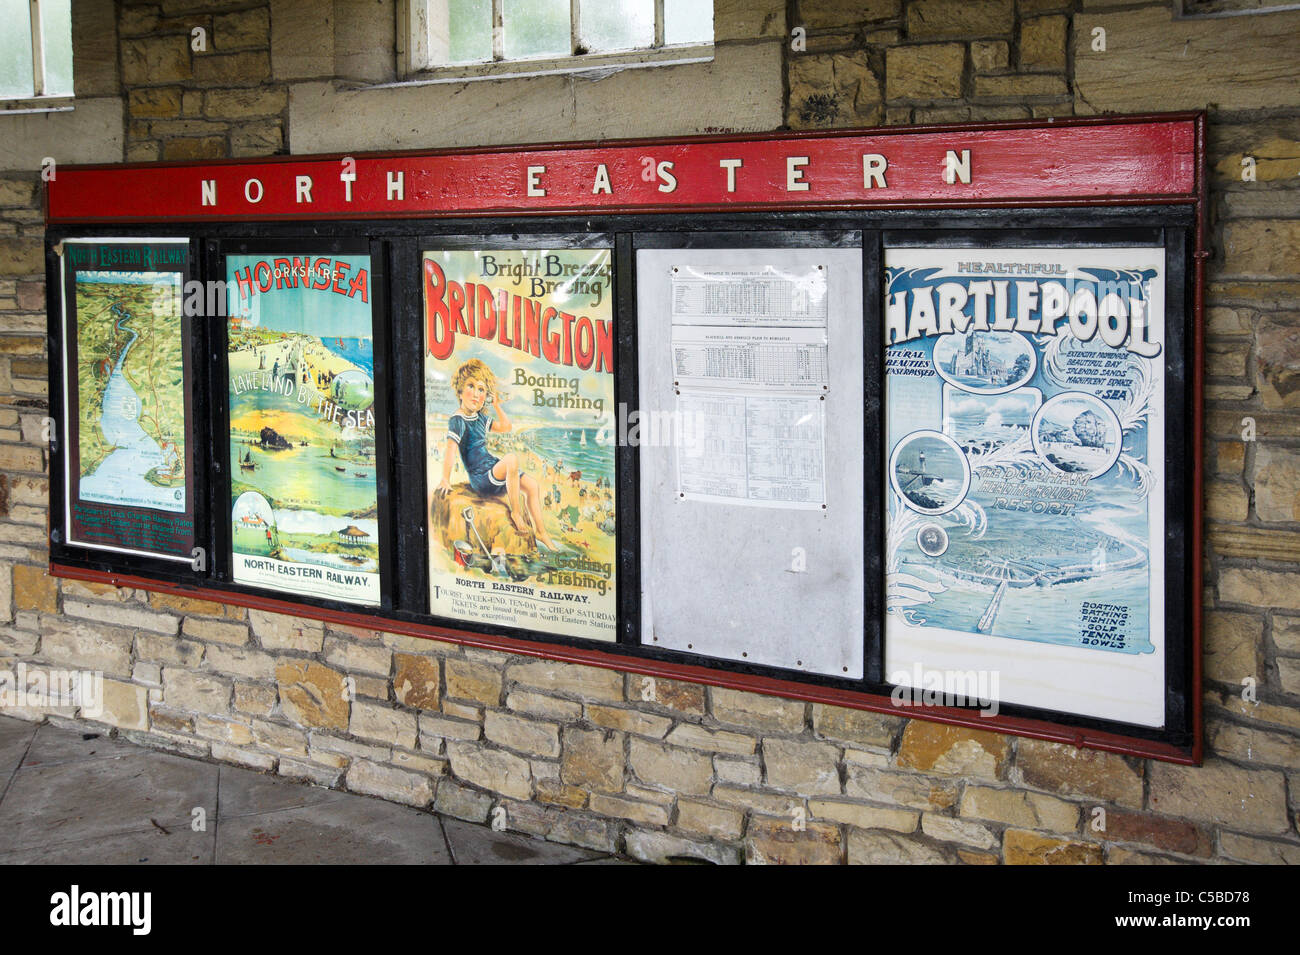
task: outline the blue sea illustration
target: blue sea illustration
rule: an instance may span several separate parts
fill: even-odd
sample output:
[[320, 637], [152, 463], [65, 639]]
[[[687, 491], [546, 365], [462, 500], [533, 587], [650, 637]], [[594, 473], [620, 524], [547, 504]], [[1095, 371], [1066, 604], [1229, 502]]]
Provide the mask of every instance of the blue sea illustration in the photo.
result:
[[374, 375], [374, 350], [373, 339], [368, 337], [362, 338], [327, 337], [322, 339], [322, 343], [329, 351], [346, 359], [364, 371], [373, 379]]

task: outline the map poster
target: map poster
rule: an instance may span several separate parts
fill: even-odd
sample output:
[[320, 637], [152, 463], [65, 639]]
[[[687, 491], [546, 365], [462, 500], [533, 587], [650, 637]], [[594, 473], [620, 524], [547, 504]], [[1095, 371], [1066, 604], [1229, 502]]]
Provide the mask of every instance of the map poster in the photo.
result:
[[1158, 726], [1163, 716], [1164, 361], [1163, 249], [1033, 249], [887, 250], [885, 307], [888, 492], [886, 496], [887, 643], [912, 647], [934, 659], [973, 661], [1001, 670], [1004, 689], [1013, 670], [1024, 682], [1008, 699], [1061, 709], [1059, 690], [1076, 698], [1072, 711]]
[[194, 481], [189, 319], [184, 316], [183, 293], [190, 267], [188, 239], [66, 239], [62, 244], [64, 354], [65, 516], [68, 545], [187, 562], [193, 561], [195, 488]]
[[380, 604], [379, 535], [371, 265], [369, 255], [231, 255], [226, 258], [229, 309], [228, 348], [233, 574], [234, 581], [294, 594], [374, 606]]
[[438, 616], [604, 641], [616, 639], [616, 544], [612, 278], [610, 249], [424, 252], [425, 402], [430, 531], [430, 611]]

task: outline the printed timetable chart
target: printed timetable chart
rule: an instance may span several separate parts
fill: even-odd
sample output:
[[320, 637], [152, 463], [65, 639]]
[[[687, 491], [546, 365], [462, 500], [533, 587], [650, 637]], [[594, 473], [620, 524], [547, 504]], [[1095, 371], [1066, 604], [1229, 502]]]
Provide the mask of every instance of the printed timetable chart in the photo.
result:
[[677, 456], [679, 497], [685, 499], [767, 506], [819, 509], [825, 504], [824, 430], [824, 402], [816, 396], [771, 397], [766, 395], [693, 392], [680, 395], [678, 408], [683, 424], [683, 440]]
[[788, 273], [771, 266], [761, 269], [715, 270], [680, 265], [672, 267], [672, 302], [674, 324], [715, 325], [738, 325], [825, 328], [827, 320], [826, 269], [821, 264], [801, 273]]
[[788, 271], [772, 265], [760, 268], [714, 269], [678, 264], [670, 269], [672, 313], [670, 340], [674, 392], [685, 439], [677, 457], [678, 499], [772, 507], [822, 509], [825, 505], [825, 411], [828, 389], [827, 293], [826, 266], [819, 264]]
[[797, 329], [786, 331], [771, 329], [737, 331], [723, 328], [674, 325], [672, 339], [674, 380], [678, 386], [719, 387], [759, 387], [790, 390], [807, 389], [826, 391], [828, 383], [827, 347], [825, 332], [819, 329]]

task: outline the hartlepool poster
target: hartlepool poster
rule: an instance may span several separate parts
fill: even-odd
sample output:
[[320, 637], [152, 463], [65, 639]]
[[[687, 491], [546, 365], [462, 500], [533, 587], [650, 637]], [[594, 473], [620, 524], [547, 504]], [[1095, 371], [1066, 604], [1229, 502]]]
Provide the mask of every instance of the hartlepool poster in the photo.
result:
[[604, 641], [616, 639], [616, 533], [612, 287], [610, 249], [429, 252], [424, 252], [425, 380], [431, 612], [437, 616]]
[[183, 298], [189, 267], [189, 243], [185, 239], [66, 239], [62, 244], [64, 351], [65, 515], [67, 544], [191, 563], [194, 543], [193, 450], [190, 401], [189, 320], [184, 316]]
[[1132, 249], [887, 249], [885, 308], [887, 421], [886, 674], [892, 683], [912, 683], [916, 666], [996, 670], [1005, 700], [1150, 725], [1163, 720], [1164, 339], [1163, 250]]
[[289, 593], [374, 606], [380, 603], [379, 540], [373, 330], [369, 255], [228, 255], [226, 262], [229, 295], [228, 344], [233, 573], [235, 581]]

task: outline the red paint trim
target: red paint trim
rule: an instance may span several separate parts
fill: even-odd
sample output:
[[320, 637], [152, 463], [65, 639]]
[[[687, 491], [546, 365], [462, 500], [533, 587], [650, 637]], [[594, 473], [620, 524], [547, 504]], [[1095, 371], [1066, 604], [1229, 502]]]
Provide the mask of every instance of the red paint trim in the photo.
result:
[[[776, 134], [412, 152], [355, 154], [355, 180], [344, 185], [339, 156], [289, 156], [255, 160], [68, 166], [47, 187], [47, 223], [306, 220], [703, 211], [802, 210], [1064, 204], [1099, 199], [1141, 201], [1196, 198], [1195, 120], [1178, 115], [1146, 119], [1117, 118], [1057, 123], [1021, 123]], [[971, 183], [944, 183], [945, 154], [971, 150]], [[879, 153], [888, 159], [884, 188], [864, 186], [863, 155]], [[807, 190], [790, 191], [788, 158], [807, 157], [800, 174]], [[606, 166], [613, 194], [592, 191], [597, 165]], [[528, 195], [527, 168], [545, 167], [538, 179], [546, 195]], [[732, 193], [720, 159], [741, 159]], [[296, 202], [298, 176], [310, 178], [312, 202]], [[402, 176], [402, 199], [388, 200], [389, 173]], [[215, 191], [216, 205], [204, 205], [204, 182]], [[672, 172], [655, 175], [664, 162]]]
[[1164, 743], [1140, 740], [1112, 733], [1065, 726], [1041, 720], [1003, 716], [983, 717], [966, 710], [933, 706], [896, 706], [889, 698], [853, 691], [705, 667], [632, 657], [608, 651], [532, 642], [297, 604], [251, 594], [187, 587], [129, 575], [102, 572], [50, 563], [49, 575], [187, 597], [361, 628], [447, 642], [508, 653], [718, 687], [905, 717], [912, 708], [920, 711], [915, 718], [938, 723], [1038, 739], [1139, 757], [1189, 764], [1195, 761], [1186, 751]]
[[1206, 113], [1199, 113], [1195, 118], [1196, 141], [1197, 213], [1195, 231], [1193, 309], [1193, 360], [1191, 424], [1193, 461], [1191, 499], [1195, 509], [1192, 516], [1190, 559], [1192, 564], [1191, 629], [1192, 674], [1190, 688], [1194, 737], [1191, 755], [1195, 765], [1202, 763], [1204, 746], [1202, 633], [1203, 625], [1203, 601], [1204, 445], [1205, 262], [1210, 253], [1205, 246], [1208, 199], [1208, 179], [1206, 167]]

